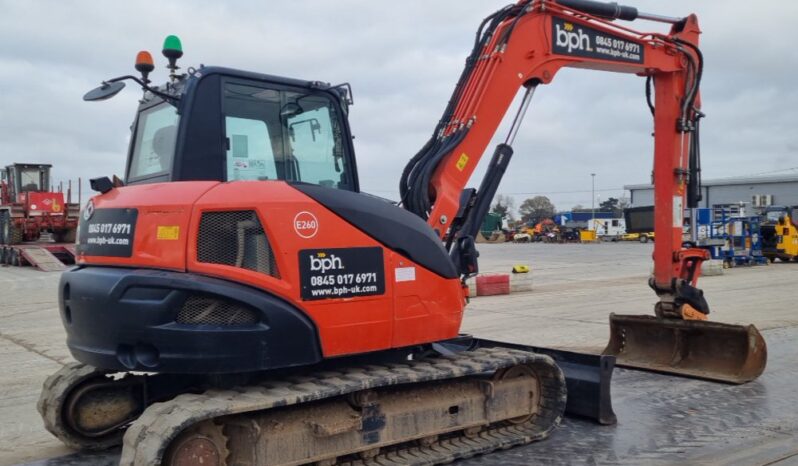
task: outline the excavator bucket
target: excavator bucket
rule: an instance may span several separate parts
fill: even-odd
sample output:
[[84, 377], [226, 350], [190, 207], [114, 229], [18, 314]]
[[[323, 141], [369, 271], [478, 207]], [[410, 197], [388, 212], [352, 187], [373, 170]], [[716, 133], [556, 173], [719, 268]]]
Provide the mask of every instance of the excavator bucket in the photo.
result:
[[610, 340], [603, 354], [616, 356], [616, 365], [736, 384], [748, 382], [758, 377], [764, 370], [767, 359], [767, 349], [765, 341], [754, 325], [736, 325], [707, 321], [666, 319], [643, 315], [622, 315], [610, 314]]

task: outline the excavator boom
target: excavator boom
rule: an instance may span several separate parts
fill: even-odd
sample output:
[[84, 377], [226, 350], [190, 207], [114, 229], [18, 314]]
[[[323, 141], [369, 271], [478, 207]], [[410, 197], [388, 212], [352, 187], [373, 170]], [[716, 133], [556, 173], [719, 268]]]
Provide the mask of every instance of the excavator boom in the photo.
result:
[[[701, 262], [709, 257], [706, 250], [682, 248], [683, 209], [696, 206], [700, 198], [699, 122], [702, 117], [699, 88], [703, 69], [703, 57], [697, 43], [700, 32], [696, 16], [670, 18], [638, 12], [635, 8], [583, 0], [550, 1], [522, 1], [502, 9], [486, 19], [450, 101], [430, 140], [409, 163], [403, 174], [400, 187], [405, 207], [423, 218], [443, 238], [448, 238], [450, 253], [462, 276], [473, 276], [478, 270], [473, 239], [513, 154], [511, 146], [536, 86], [550, 83], [563, 67], [636, 74], [646, 79], [646, 96], [654, 121], [654, 163], [655, 217], [654, 272], [649, 284], [660, 299], [655, 308], [655, 319], [611, 315], [611, 339], [605, 353], [617, 356], [618, 364], [716, 380], [744, 382], [760, 375], [766, 363], [766, 344], [756, 328], [704, 322], [710, 308], [697, 285]], [[518, 91], [523, 86], [527, 89], [505, 143], [498, 145], [479, 190], [463, 189]], [[643, 18], [672, 24], [668, 34], [638, 32], [611, 20]]]

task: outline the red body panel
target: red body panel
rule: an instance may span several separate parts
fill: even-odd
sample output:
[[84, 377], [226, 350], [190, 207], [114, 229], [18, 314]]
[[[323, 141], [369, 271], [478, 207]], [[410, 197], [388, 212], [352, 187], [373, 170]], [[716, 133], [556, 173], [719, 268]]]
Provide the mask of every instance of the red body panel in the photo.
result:
[[[458, 335], [465, 301], [459, 279], [445, 279], [387, 248], [299, 191], [280, 181], [239, 181], [230, 183], [190, 182], [152, 184], [119, 188], [94, 198], [95, 209], [137, 207], [139, 211], [135, 231], [134, 252], [131, 258], [78, 256], [78, 262], [84, 264], [111, 265], [180, 270], [221, 278], [262, 289], [282, 298], [305, 312], [317, 325], [323, 352], [326, 357], [365, 352], [443, 340]], [[300, 249], [382, 247], [384, 260], [385, 294], [379, 295], [304, 301], [301, 296], [298, 258]], [[279, 278], [240, 268], [197, 261], [197, 235], [202, 211], [256, 210], [275, 255]], [[317, 233], [311, 236], [297, 231], [294, 222], [300, 212], [309, 212], [318, 220]], [[158, 226], [179, 226], [179, 239], [158, 239]], [[396, 268], [413, 269], [413, 279], [408, 279], [407, 270], [398, 282], [395, 273]]]
[[[55, 232], [67, 230], [74, 230], [77, 226], [77, 204], [66, 204], [64, 194], [60, 192], [37, 192], [33, 191], [19, 193], [14, 201], [9, 204], [0, 203], [0, 210], [8, 210], [11, 214], [11, 221], [14, 226], [22, 230], [23, 234], [23, 241], [34, 241], [39, 239], [42, 231], [50, 231]], [[8, 196], [7, 187], [3, 183], [2, 190], [2, 196], [3, 202]]]
[[[81, 264], [94, 264], [166, 269], [184, 271], [186, 267], [185, 253], [187, 240], [190, 236], [189, 227], [192, 205], [201, 195], [219, 183], [215, 182], [176, 182], [172, 183], [137, 185], [114, 189], [103, 195], [95, 196], [92, 200], [96, 209], [111, 208], [137, 208], [139, 212], [135, 231], [135, 239], [132, 256], [128, 258], [86, 256], [79, 252], [76, 261]], [[159, 226], [166, 227], [178, 226], [178, 239], [157, 239]]]
[[19, 194], [19, 202], [23, 204], [25, 211], [30, 215], [40, 215], [44, 213], [51, 215], [63, 215], [65, 210], [65, 203], [63, 193], [57, 192], [24, 192]]

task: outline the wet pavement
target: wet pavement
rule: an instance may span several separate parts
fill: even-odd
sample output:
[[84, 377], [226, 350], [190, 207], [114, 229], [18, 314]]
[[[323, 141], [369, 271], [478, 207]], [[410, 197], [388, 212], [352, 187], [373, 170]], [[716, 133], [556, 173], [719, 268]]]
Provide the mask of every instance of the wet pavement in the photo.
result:
[[613, 406], [618, 418], [618, 424], [613, 426], [599, 426], [589, 421], [567, 418], [561, 427], [546, 441], [461, 462], [462, 465], [522, 465], [537, 464], [570, 465], [660, 464], [779, 465], [798, 464], [798, 328], [764, 331], [769, 351], [768, 367], [760, 378], [752, 382], [737, 386], [617, 368], [613, 377]]
[[[737, 386], [617, 368], [613, 378], [613, 403], [619, 422], [613, 426], [601, 426], [583, 419], [567, 418], [549, 439], [535, 444], [497, 452], [456, 463], [464, 466], [548, 464], [552, 465], [681, 464], [710, 465], [798, 465], [798, 328], [782, 328], [764, 332], [769, 352], [768, 368], [760, 378], [747, 384]], [[100, 454], [76, 454], [29, 463], [24, 466], [109, 466], [117, 464], [118, 452]]]

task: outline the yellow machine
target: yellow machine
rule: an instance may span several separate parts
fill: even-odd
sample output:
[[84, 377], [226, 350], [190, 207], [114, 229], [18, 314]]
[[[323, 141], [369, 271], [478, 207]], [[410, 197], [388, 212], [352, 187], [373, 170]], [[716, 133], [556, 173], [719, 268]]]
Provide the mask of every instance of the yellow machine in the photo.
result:
[[643, 233], [628, 233], [621, 235], [620, 240], [623, 241], [638, 241], [644, 243], [654, 240], [655, 236], [654, 232], [647, 232]]
[[761, 224], [761, 230], [763, 245], [763, 255], [773, 262], [777, 258], [783, 261], [798, 261], [798, 225], [796, 225], [793, 214], [793, 208], [789, 207], [770, 207], [763, 214], [763, 220]]

